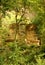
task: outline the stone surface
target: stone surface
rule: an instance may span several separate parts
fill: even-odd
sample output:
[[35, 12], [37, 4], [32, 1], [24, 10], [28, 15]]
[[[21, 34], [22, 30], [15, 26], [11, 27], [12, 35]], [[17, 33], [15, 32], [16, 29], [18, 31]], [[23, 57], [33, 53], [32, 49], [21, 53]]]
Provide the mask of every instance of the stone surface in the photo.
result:
[[25, 24], [21, 25], [17, 25], [16, 27], [16, 24], [11, 24], [10, 28], [9, 29], [9, 34], [7, 38], [6, 39], [7, 42], [11, 41], [9, 42], [11, 42], [15, 40], [19, 42], [20, 41], [21, 42], [25, 41], [25, 43], [30, 44], [39, 45], [40, 44], [40, 40], [38, 40], [38, 37], [36, 33], [36, 25], [30, 24], [23, 25]]

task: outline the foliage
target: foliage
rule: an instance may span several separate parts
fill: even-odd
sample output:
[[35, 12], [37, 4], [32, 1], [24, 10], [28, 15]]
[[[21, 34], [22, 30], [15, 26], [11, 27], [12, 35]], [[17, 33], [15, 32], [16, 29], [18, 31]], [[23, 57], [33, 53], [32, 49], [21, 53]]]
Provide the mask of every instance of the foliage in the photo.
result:
[[[25, 64], [30, 65], [35, 65], [33, 64], [38, 65], [44, 65], [45, 63], [45, 59], [43, 59], [45, 55], [45, 54], [42, 50], [43, 48], [41, 50], [40, 46], [39, 48], [34, 46], [28, 46], [24, 43], [23, 43], [20, 45], [19, 46], [20, 43], [15, 42], [17, 43], [13, 42], [14, 43], [9, 42], [11, 43], [6, 43], [4, 46], [4, 48], [1, 48], [0, 51], [1, 52], [0, 57], [0, 65], [12, 65], [10, 64], [14, 65], [12, 64], [17, 65], [21, 65], [19, 64], [23, 65], [27, 65]], [[40, 52], [42, 51], [43, 53]], [[3, 57], [2, 55], [3, 53]], [[40, 50], [39, 51], [39, 49], [40, 49]]]
[[[1, 23], [0, 28], [0, 65], [44, 65], [45, 63], [45, 0], [0, 0], [0, 25]], [[5, 42], [5, 39], [9, 32], [9, 27], [8, 29], [9, 24], [13, 24], [11, 23], [19, 23], [17, 24], [23, 23], [27, 24], [31, 23], [36, 25], [37, 29], [35, 30], [37, 33], [41, 41], [41, 46], [32, 46], [34, 45], [30, 46], [27, 46], [25, 42], [20, 42], [20, 43], [16, 41], [10, 42]], [[29, 14], [30, 12], [30, 16]], [[17, 32], [16, 33], [17, 35]]]

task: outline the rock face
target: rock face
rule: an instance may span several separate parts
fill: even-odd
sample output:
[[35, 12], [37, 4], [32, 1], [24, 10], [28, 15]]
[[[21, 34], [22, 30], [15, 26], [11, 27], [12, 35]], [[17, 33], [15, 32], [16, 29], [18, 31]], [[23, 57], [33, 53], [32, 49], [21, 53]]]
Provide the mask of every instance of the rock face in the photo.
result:
[[32, 44], [35, 45], [40, 45], [40, 40], [39, 40], [37, 35], [36, 32], [36, 25], [32, 24], [22, 24], [18, 25], [14, 24], [11, 24], [9, 27], [9, 34], [7, 39], [6, 40], [8, 43], [10, 41], [11, 42], [15, 40], [19, 42], [19, 41], [21, 42], [25, 41], [24, 42], [30, 45]]
[[40, 45], [40, 40], [39, 40], [37, 35], [36, 32], [36, 25], [30, 24], [26, 26], [26, 38], [25, 39], [26, 43], [34, 45]]
[[15, 39], [15, 33], [16, 35], [15, 31], [16, 33], [15, 28], [15, 24], [10, 24], [9, 29], [7, 36], [5, 40], [5, 42], [13, 42]]

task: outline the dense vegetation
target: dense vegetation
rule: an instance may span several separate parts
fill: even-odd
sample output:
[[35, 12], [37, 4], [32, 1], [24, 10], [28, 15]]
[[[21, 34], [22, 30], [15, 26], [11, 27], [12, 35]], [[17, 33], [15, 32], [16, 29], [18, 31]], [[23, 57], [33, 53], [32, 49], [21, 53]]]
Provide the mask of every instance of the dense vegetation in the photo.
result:
[[[45, 0], [0, 0], [0, 65], [45, 65]], [[35, 30], [38, 35], [39, 39], [40, 37], [41, 45], [40, 46], [34, 45], [28, 45], [23, 41], [21, 41], [17, 42], [17, 36], [16, 36], [19, 31], [19, 28], [20, 24], [27, 24], [25, 25], [30, 24], [36, 25], [37, 29]], [[14, 41], [10, 42], [5, 42], [5, 41], [9, 35], [9, 32], [10, 34], [12, 39], [14, 38]], [[10, 25], [14, 23], [16, 23], [16, 28], [15, 26], [14, 24], [14, 29], [12, 25], [12, 29], [13, 29], [15, 34], [13, 35], [12, 36], [12, 32], [10, 32], [10, 27], [11, 29]], [[16, 33], [15, 30], [15, 28], [16, 29]], [[20, 28], [22, 29], [21, 26]], [[15, 36], [15, 38], [13, 37]]]

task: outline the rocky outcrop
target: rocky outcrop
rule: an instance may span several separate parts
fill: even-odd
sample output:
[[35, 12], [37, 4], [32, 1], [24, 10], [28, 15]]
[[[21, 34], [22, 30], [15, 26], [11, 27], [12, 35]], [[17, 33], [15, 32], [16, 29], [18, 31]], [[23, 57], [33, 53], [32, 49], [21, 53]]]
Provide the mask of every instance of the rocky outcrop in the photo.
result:
[[25, 41], [24, 42], [30, 45], [32, 44], [36, 45], [40, 45], [40, 40], [38, 39], [38, 35], [36, 33], [36, 25], [32, 24], [22, 24], [18, 25], [14, 24], [11, 24], [9, 27], [9, 32], [8, 36], [5, 41], [7, 42], [11, 42], [15, 40], [19, 42], [20, 41], [21, 42]]

